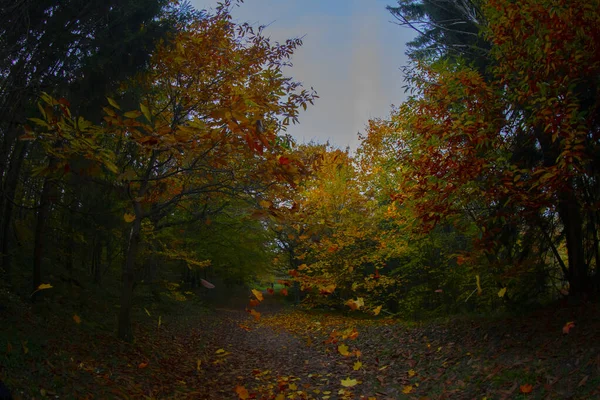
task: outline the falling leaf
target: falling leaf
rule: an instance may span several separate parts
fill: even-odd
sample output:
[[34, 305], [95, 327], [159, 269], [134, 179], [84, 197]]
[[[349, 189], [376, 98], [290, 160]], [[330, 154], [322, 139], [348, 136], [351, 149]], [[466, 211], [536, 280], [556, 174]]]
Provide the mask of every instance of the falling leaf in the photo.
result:
[[249, 393], [247, 389], [245, 387], [241, 386], [236, 386], [235, 391], [238, 395], [240, 400], [241, 399], [244, 400], [249, 398]]
[[350, 355], [348, 348], [345, 344], [342, 344], [338, 346], [338, 352], [344, 356], [346, 356]]
[[145, 308], [144, 309], [148, 316], [151, 316], [150, 312]]
[[202, 362], [199, 358], [197, 361], [196, 370], [199, 372], [201, 369], [201, 362]]
[[570, 321], [565, 324], [562, 329], [563, 334], [569, 334], [570, 330], [575, 327], [575, 325], [574, 321]]
[[251, 299], [249, 303], [250, 308], [258, 306], [260, 303], [259, 301], [255, 299]]
[[342, 386], [347, 387], [352, 387], [357, 385], [358, 383], [359, 382], [355, 379], [350, 379], [349, 377], [346, 379], [341, 381]]
[[147, 362], [143, 362], [139, 364], [138, 367], [139, 369], [143, 369], [147, 367], [148, 365], [148, 363]]
[[255, 289], [252, 289], [252, 292], [258, 301], [263, 301], [263, 294], [259, 291]]
[[584, 386], [586, 383], [589, 377], [589, 375], [585, 375], [580, 381], [577, 386], [580, 387]]
[[200, 279], [201, 284], [206, 288], [210, 289], [214, 289], [216, 287], [213, 284], [203, 279]]
[[26, 339], [25, 341], [21, 341], [23, 352], [24, 354], [28, 354], [29, 350], [29, 348], [27, 346], [28, 341]]
[[525, 385], [521, 385], [520, 388], [521, 393], [528, 394], [526, 393], [531, 393], [533, 389], [533, 386], [530, 384], [523, 384]]
[[478, 275], [476, 275], [476, 279], [477, 291], [478, 295], [481, 295], [482, 293], [482, 289], [480, 283], [480, 276]]
[[37, 290], [42, 290], [49, 289], [53, 287], [51, 284], [40, 284], [37, 288]]
[[336, 287], [335, 283], [330, 285], [318, 288], [321, 295], [327, 295], [331, 294], [335, 291]]
[[443, 290], [442, 289], [438, 289], [433, 292], [437, 293], [443, 293]]
[[272, 295], [274, 294], [274, 290], [271, 288], [267, 288], [267, 292]]
[[456, 262], [458, 265], [462, 265], [464, 262], [465, 261], [463, 256], [457, 256], [456, 258]]
[[408, 372], [408, 374], [409, 378], [414, 377], [416, 374], [416, 372], [412, 369], [411, 368]]
[[259, 320], [261, 316], [261, 313], [256, 311], [257, 310], [252, 309], [251, 308], [250, 313], [255, 319], [255, 320]]
[[280, 291], [280, 295], [281, 294], [285, 296], [289, 295], [288, 294], [288, 290], [286, 288], [282, 288]]
[[356, 361], [353, 366], [353, 368], [355, 371], [359, 370], [362, 366], [362, 362], [358, 361]]
[[373, 310], [374, 315], [376, 316], [380, 314], [382, 307], [381, 305], [377, 307]]
[[123, 216], [124, 221], [128, 223], [129, 223], [133, 222], [136, 218], [134, 214], [125, 213]]
[[411, 385], [405, 385], [404, 387], [403, 385], [402, 393], [407, 394], [408, 394], [412, 392], [413, 388]]
[[506, 295], [507, 288], [505, 287], [501, 289], [500, 289], [498, 293], [498, 295], [500, 298], [504, 297], [505, 293]]
[[80, 324], [81, 323], [81, 319], [78, 315], [74, 314], [73, 316], [73, 320], [74, 320], [76, 324]]
[[162, 321], [162, 316], [159, 316], [158, 321], [158, 328], [160, 328]]
[[225, 350], [221, 348], [222, 349], [219, 349], [214, 353], [218, 354], [222, 354], [226, 352]]
[[351, 299], [346, 302], [345, 304], [349, 306], [353, 311], [359, 309], [360, 309], [360, 307], [364, 306], [364, 300], [360, 297], [355, 300]]

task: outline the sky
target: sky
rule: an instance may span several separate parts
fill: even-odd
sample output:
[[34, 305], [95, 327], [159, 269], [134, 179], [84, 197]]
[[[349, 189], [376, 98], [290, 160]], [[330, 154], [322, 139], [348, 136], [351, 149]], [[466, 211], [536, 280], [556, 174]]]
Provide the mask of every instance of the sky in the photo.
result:
[[[300, 115], [300, 124], [291, 127], [287, 130], [300, 143], [315, 141], [322, 143], [329, 141], [334, 146], [342, 149], [348, 146], [354, 151], [359, 145], [358, 132], [364, 132], [369, 119], [389, 116], [391, 104], [398, 105], [405, 99], [403, 75], [400, 68], [408, 63], [405, 43], [413, 38], [414, 34], [410, 29], [397, 25], [393, 16], [385, 9], [386, 5], [395, 5], [397, 0], [245, 0], [241, 6], [233, 9], [232, 14], [235, 22], [248, 22], [254, 25], [269, 25], [264, 34], [273, 40], [282, 42], [289, 38], [303, 37], [303, 45], [297, 50], [292, 59], [293, 66], [283, 72], [308, 88], [313, 87], [319, 96], [314, 105]], [[209, 9], [216, 7], [216, 0], [190, 0], [197, 9]]]

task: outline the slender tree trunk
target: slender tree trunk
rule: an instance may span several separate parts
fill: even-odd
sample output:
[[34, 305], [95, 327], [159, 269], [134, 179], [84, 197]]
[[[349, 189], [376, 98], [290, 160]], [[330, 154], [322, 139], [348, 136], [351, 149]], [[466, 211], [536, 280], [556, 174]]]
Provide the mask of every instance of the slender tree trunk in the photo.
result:
[[13, 218], [13, 214], [16, 191], [18, 183], [18, 179], [23, 160], [27, 150], [27, 143], [20, 141], [16, 144], [11, 163], [4, 181], [4, 186], [2, 191], [3, 197], [2, 205], [3, 203], [0, 231], [0, 241], [1, 245], [0, 252], [0, 266], [4, 271], [8, 279], [10, 279], [12, 258], [11, 250], [11, 225]]
[[141, 239], [141, 220], [142, 210], [139, 202], [134, 202], [134, 209], [136, 214], [136, 218], [132, 224], [126, 254], [125, 262], [122, 275], [122, 285], [120, 310], [118, 318], [118, 337], [123, 340], [129, 342], [133, 342], [133, 334], [131, 322], [131, 311], [133, 303], [133, 291], [135, 283], [135, 264]]

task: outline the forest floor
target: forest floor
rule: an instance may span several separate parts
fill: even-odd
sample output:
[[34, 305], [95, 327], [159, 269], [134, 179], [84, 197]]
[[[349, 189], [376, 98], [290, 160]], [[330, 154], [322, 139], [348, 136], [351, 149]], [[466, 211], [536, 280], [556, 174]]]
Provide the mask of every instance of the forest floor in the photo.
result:
[[[258, 321], [244, 311], [244, 305], [207, 309], [187, 307], [184, 312], [157, 315], [154, 311], [144, 310], [135, 324], [136, 343], [126, 345], [106, 329], [79, 316], [40, 318], [26, 305], [22, 308], [6, 307], [0, 309], [0, 377], [11, 390], [15, 399], [111, 399], [405, 399], [600, 399], [600, 309], [597, 304], [539, 311], [523, 317], [495, 319], [459, 318], [452, 321], [409, 324], [389, 319], [367, 319], [295, 309], [266, 294], [265, 301], [256, 309], [263, 314]], [[565, 333], [565, 324], [572, 321], [574, 325]]]

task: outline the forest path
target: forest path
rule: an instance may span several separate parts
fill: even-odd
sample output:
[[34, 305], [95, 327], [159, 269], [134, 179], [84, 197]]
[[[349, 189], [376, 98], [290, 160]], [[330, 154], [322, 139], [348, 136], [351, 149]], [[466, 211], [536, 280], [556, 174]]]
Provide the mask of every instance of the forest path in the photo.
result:
[[[215, 306], [210, 310], [188, 302], [171, 308], [142, 308], [134, 318], [135, 344], [125, 343], [116, 338], [112, 327], [100, 325], [90, 313], [80, 313], [81, 320], [74, 318], [73, 310], [53, 309], [45, 318], [25, 306], [0, 308], [0, 368], [0, 379], [11, 389], [14, 399], [182, 399], [237, 400], [241, 398], [273, 400], [296, 399], [483, 399], [600, 399], [600, 304], [592, 303], [579, 307], [554, 307], [529, 313], [520, 317], [486, 318], [465, 317], [421, 324], [373, 317], [356, 311], [345, 314], [302, 310], [286, 305], [282, 297], [265, 294], [265, 300], [255, 308], [261, 315], [257, 321], [246, 310], [248, 297], [233, 301], [227, 307]], [[107, 315], [108, 310], [99, 309], [100, 315]]]

